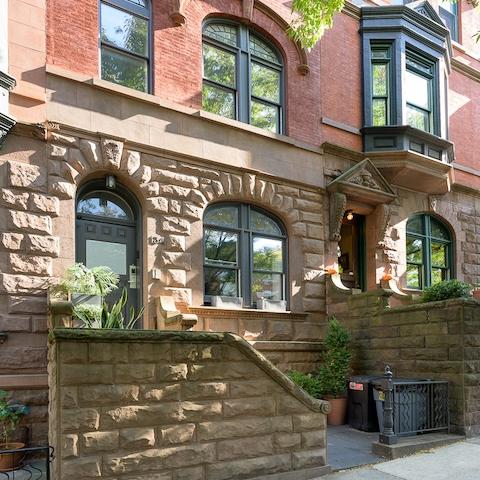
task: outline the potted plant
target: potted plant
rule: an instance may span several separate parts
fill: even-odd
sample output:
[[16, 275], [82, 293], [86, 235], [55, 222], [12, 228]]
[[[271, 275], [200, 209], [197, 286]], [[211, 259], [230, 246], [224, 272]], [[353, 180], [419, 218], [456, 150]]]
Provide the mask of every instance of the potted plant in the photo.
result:
[[331, 403], [332, 410], [327, 419], [328, 424], [333, 425], [340, 425], [344, 424], [346, 420], [347, 400], [347, 384], [350, 368], [351, 353], [349, 349], [350, 341], [350, 335], [346, 328], [340, 324], [336, 318], [332, 317], [329, 322], [326, 336], [324, 341], [325, 347], [325, 351], [323, 357], [323, 363], [318, 371], [318, 376], [320, 383], [320, 389], [323, 397]]
[[64, 298], [72, 301], [73, 307], [73, 316], [87, 324], [91, 324], [100, 321], [105, 297], [114, 290], [118, 288], [119, 276], [106, 266], [97, 266], [90, 269], [81, 263], [76, 263], [66, 269], [58, 284], [54, 285], [50, 291], [53, 296]]
[[22, 452], [8, 453], [2, 453], [2, 451], [9, 450], [15, 450], [25, 448], [25, 443], [11, 442], [10, 436], [15, 430], [22, 416], [28, 414], [28, 407], [24, 405], [14, 403], [8, 400], [8, 395], [6, 391], [0, 390], [0, 472], [11, 471], [20, 467], [24, 456]]

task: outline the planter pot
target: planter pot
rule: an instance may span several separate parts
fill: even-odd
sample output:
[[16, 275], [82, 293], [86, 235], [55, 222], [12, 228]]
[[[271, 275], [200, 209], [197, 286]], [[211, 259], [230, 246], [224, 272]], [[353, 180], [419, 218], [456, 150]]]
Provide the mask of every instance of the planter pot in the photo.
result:
[[243, 304], [243, 297], [217, 296], [211, 296], [211, 306], [219, 308], [242, 308]]
[[285, 300], [271, 300], [263, 298], [261, 298], [257, 300], [257, 309], [263, 310], [274, 311], [286, 311], [287, 303]]
[[473, 298], [480, 299], [480, 289], [477, 289], [473, 290], [472, 294]]
[[72, 303], [74, 305], [85, 304], [95, 306], [102, 307], [102, 297], [97, 295], [88, 295], [76, 293], [73, 293], [71, 297]]
[[23, 452], [7, 453], [2, 453], [2, 450], [12, 450], [21, 449], [25, 447], [25, 443], [15, 443], [11, 442], [13, 443], [0, 444], [0, 472], [6, 472], [15, 470], [21, 467], [25, 455]]
[[327, 398], [331, 405], [331, 412], [327, 416], [327, 424], [334, 426], [342, 425], [346, 423], [347, 403], [347, 397], [331, 398]]

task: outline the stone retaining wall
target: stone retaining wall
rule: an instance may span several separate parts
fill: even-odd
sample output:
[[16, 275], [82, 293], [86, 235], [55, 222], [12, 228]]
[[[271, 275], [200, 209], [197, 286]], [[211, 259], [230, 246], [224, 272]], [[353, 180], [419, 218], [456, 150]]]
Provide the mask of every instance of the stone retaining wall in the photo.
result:
[[471, 436], [480, 434], [480, 406], [478, 400], [480, 396], [480, 302], [474, 299], [458, 299], [414, 305], [396, 308], [389, 308], [389, 298], [392, 293], [387, 290], [379, 290], [362, 294], [352, 295], [348, 300], [348, 315], [341, 316], [342, 321], [352, 332], [354, 356], [352, 363], [356, 374], [382, 374], [386, 363], [391, 365], [395, 377], [424, 378], [449, 381], [450, 421], [453, 431]]
[[248, 479], [273, 475], [271, 479], [309, 479], [326, 473], [326, 413], [329, 407], [328, 402], [314, 400], [297, 387], [249, 344], [235, 335], [192, 332], [116, 331], [57, 329], [50, 333], [49, 371], [50, 379], [50, 441], [56, 449], [54, 479], [61, 480], [75, 478], [99, 478], [149, 480], [205, 480]]

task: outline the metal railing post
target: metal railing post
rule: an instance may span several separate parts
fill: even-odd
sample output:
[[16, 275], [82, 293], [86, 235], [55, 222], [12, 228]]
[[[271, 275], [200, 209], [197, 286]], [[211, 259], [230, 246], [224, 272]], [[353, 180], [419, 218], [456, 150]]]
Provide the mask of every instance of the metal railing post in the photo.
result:
[[380, 433], [379, 438], [380, 443], [388, 445], [396, 444], [398, 440], [397, 436], [394, 431], [393, 406], [393, 374], [389, 365], [385, 365], [385, 369], [384, 380], [382, 381], [382, 385], [385, 397], [383, 414], [384, 416], [384, 427], [383, 432]]

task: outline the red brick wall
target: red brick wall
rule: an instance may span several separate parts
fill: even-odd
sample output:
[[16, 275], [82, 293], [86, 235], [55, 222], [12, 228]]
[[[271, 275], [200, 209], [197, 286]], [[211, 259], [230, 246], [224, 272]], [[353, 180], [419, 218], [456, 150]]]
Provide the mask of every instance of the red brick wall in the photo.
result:
[[47, 0], [47, 63], [59, 66], [69, 70], [94, 76], [98, 76], [98, 0]]
[[[340, 14], [334, 31], [343, 35], [345, 48], [339, 49], [334, 34], [330, 34], [325, 47], [320, 44], [308, 54], [310, 72], [303, 76], [297, 70], [301, 60], [294, 44], [288, 37], [281, 25], [261, 11], [255, 9], [252, 26], [275, 43], [283, 55], [285, 63], [287, 134], [302, 141], [318, 145], [327, 139], [340, 141], [350, 147], [360, 147], [359, 139], [354, 135], [331, 129], [322, 133], [321, 124], [322, 115], [358, 127], [361, 118], [360, 83], [360, 50], [357, 21]], [[185, 11], [187, 22], [183, 27], [175, 26], [169, 17], [172, 3], [165, 1], [153, 1], [153, 73], [154, 81], [153, 94], [185, 105], [201, 108], [202, 63], [201, 48], [201, 26], [206, 16], [224, 16], [240, 20], [242, 16], [242, 2], [238, 0], [198, 0], [190, 2]], [[81, 73], [98, 77], [98, 0], [48, 0], [48, 63]], [[277, 13], [287, 16], [289, 11], [280, 0], [268, 2], [278, 6]], [[344, 77], [349, 79], [350, 87], [341, 97], [333, 98], [341, 91]], [[332, 94], [326, 105], [327, 113], [321, 112], [322, 98]], [[325, 81], [321, 79], [320, 74], [326, 74]], [[320, 61], [324, 55], [323, 69]], [[333, 44], [333, 51], [330, 55], [330, 48]], [[341, 72], [339, 77], [334, 72]]]

